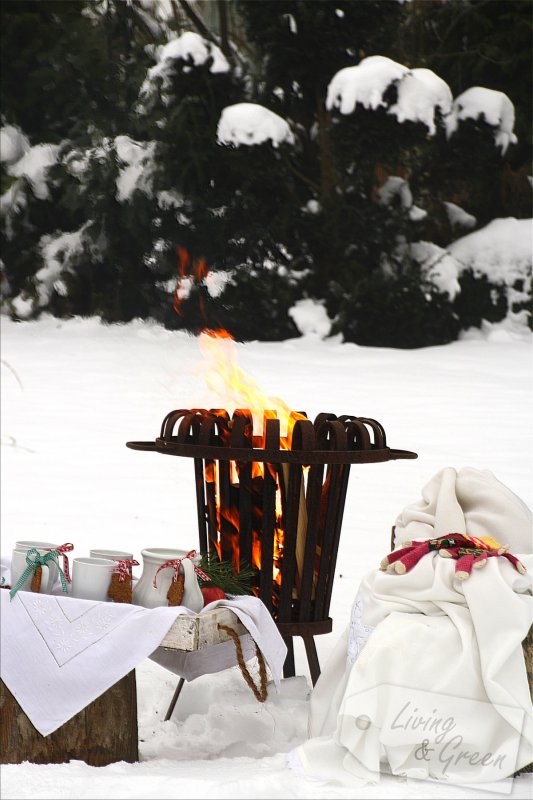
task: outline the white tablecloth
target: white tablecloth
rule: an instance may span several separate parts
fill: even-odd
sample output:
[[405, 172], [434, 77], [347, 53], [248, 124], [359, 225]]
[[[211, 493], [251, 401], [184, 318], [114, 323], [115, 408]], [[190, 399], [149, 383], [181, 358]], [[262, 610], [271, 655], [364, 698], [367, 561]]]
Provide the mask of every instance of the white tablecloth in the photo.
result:
[[[1, 645], [0, 676], [41, 735], [52, 733], [129, 672], [144, 659], [151, 656], [168, 669], [188, 679], [234, 665], [236, 661], [233, 641], [192, 654], [171, 653], [165, 658], [160, 643], [179, 614], [196, 615], [184, 607], [146, 609], [135, 605], [83, 600], [64, 596], [20, 592], [10, 601], [9, 590], [0, 590], [1, 612]], [[206, 613], [216, 607], [227, 606], [234, 611], [259, 647], [276, 685], [280, 680], [287, 649], [270, 615], [260, 600], [254, 597], [243, 596], [229, 600], [219, 600], [206, 606], [201, 613]], [[256, 654], [250, 638], [244, 649], [245, 659]], [[208, 656], [216, 648], [217, 658]]]

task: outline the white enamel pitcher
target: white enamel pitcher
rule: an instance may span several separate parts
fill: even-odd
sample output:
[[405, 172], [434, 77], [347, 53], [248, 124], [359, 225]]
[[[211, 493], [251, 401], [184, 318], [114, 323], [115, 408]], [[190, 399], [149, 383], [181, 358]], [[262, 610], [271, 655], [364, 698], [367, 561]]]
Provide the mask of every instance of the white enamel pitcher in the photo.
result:
[[[152, 608], [168, 605], [167, 594], [176, 570], [171, 566], [166, 567], [158, 572], [159, 568], [167, 561], [181, 560], [180, 571], [185, 577], [184, 595], [182, 601], [182, 605], [197, 613], [203, 608], [204, 600], [195, 571], [195, 564], [200, 561], [200, 555], [195, 555], [193, 559], [185, 557], [188, 551], [166, 548], [147, 548], [141, 551], [143, 562], [143, 571], [141, 577], [133, 589], [133, 603], [148, 608]], [[154, 587], [154, 578], [157, 582]]]

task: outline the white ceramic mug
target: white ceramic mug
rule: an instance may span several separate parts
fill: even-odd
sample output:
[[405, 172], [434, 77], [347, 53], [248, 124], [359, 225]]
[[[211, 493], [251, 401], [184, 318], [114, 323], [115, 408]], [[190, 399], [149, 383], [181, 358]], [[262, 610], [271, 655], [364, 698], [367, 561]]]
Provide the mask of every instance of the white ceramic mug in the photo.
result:
[[[26, 556], [29, 550], [33, 548], [37, 549], [40, 555], [44, 555], [48, 552], [56, 547], [55, 543], [35, 540], [20, 540], [15, 543], [15, 547], [12, 553], [11, 568], [11, 586], [14, 587], [28, 566]], [[59, 574], [55, 562], [49, 561], [46, 565], [42, 565], [42, 569], [40, 593], [51, 593], [53, 587]], [[33, 573], [31, 573], [20, 588], [23, 591], [31, 591], [31, 585], [33, 577]]]
[[96, 558], [100, 558], [109, 559], [116, 561], [127, 560], [133, 560], [133, 554], [124, 551], [107, 549], [91, 549], [89, 553], [90, 557]]
[[111, 559], [98, 558], [94, 557], [79, 557], [73, 559], [72, 566], [72, 583], [71, 596], [75, 598], [102, 601], [108, 600], [107, 594], [110, 584], [113, 571], [116, 566], [116, 562]]

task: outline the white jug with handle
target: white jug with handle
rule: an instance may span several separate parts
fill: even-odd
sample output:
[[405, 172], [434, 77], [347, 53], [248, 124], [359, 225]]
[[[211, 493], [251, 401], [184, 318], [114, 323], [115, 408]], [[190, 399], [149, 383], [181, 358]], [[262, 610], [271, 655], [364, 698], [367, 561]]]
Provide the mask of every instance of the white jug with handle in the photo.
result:
[[141, 551], [143, 562], [143, 571], [140, 579], [133, 588], [133, 603], [148, 608], [152, 608], [168, 605], [167, 594], [175, 573], [175, 567], [170, 565], [160, 569], [166, 562], [181, 561], [180, 570], [185, 576], [184, 596], [181, 604], [195, 612], [199, 612], [203, 607], [204, 601], [195, 572], [195, 562], [200, 560], [200, 556], [195, 554], [194, 559], [186, 558], [188, 551], [165, 548], [147, 548]]
[[182, 601], [182, 605], [198, 613], [203, 608], [204, 602], [204, 598], [200, 588], [195, 570], [195, 564], [194, 559], [188, 558], [182, 560], [181, 567], [185, 577], [184, 593]]

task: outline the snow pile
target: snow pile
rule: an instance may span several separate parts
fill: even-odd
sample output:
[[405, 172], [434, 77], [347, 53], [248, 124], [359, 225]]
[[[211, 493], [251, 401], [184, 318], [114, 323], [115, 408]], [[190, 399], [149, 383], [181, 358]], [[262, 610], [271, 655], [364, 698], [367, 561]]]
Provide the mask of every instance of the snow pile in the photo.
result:
[[47, 172], [50, 167], [57, 163], [60, 146], [51, 144], [44, 143], [35, 145], [28, 150], [14, 163], [10, 164], [7, 170], [8, 174], [14, 177], [20, 178], [24, 178], [30, 183], [33, 193], [38, 199], [45, 200], [49, 198], [49, 192], [47, 184]]
[[69, 261], [83, 252], [83, 235], [85, 230], [92, 221], [88, 221], [78, 231], [62, 233], [56, 236], [50, 235], [44, 235], [39, 243], [45, 265], [35, 274], [35, 284], [38, 292], [39, 304], [43, 306], [47, 303], [54, 288], [60, 295], [66, 294], [66, 287], [61, 276], [64, 271], [68, 271]]
[[449, 221], [452, 228], [462, 228], [469, 229], [474, 227], [477, 223], [477, 218], [467, 212], [459, 206], [451, 202], [445, 202], [443, 203]]
[[[139, 710], [139, 737], [141, 741], [141, 755], [143, 759], [171, 759], [177, 762], [204, 759], [244, 757], [259, 759], [282, 752], [288, 752], [306, 737], [308, 702], [310, 688], [305, 677], [300, 676], [282, 681], [279, 693], [269, 682], [267, 702], [259, 704], [244, 680], [239, 668], [232, 668], [225, 673], [201, 676], [185, 686], [176, 705], [172, 720], [165, 722], [164, 698], [170, 702], [178, 678], [152, 662], [143, 664], [142, 678], [139, 682], [139, 693], [143, 700]], [[258, 665], [256, 659], [248, 663], [249, 672], [257, 679]], [[225, 720], [221, 736], [221, 719]], [[168, 687], [165, 692], [163, 680]], [[154, 721], [154, 709], [157, 715]]]
[[114, 140], [117, 156], [122, 165], [116, 181], [117, 191], [117, 201], [123, 202], [131, 199], [133, 192], [137, 190], [144, 192], [148, 196], [152, 195], [151, 176], [155, 146], [155, 142], [145, 143], [136, 142], [126, 135], [119, 135]]
[[483, 87], [471, 87], [456, 98], [453, 103], [452, 109], [445, 121], [448, 139], [457, 129], [460, 121], [468, 119], [478, 120], [483, 119], [490, 125], [495, 127], [494, 137], [496, 146], [500, 147], [504, 154], [509, 144], [517, 143], [517, 137], [513, 132], [515, 116], [513, 103], [505, 93]]
[[436, 287], [438, 291], [448, 295], [448, 298], [452, 301], [460, 291], [460, 286], [458, 281], [459, 271], [459, 265], [452, 255], [446, 250], [433, 243], [425, 241], [420, 241], [409, 245], [410, 257], [420, 265], [424, 277]]
[[203, 281], [209, 295], [214, 298], [219, 297], [222, 293], [233, 275], [233, 271], [226, 271], [221, 270], [217, 271], [208, 271]]
[[225, 145], [232, 145], [236, 147], [243, 145], [258, 145], [270, 140], [274, 149], [283, 143], [294, 144], [294, 137], [287, 122], [277, 114], [258, 104], [243, 102], [224, 108], [219, 121], [217, 131], [217, 143]]
[[353, 113], [358, 105], [374, 110], [380, 107], [388, 107], [383, 95], [389, 87], [395, 86], [397, 90], [397, 101], [387, 109], [387, 113], [394, 114], [400, 123], [407, 121], [425, 124], [430, 136], [436, 133], [435, 116], [438, 109], [444, 120], [447, 138], [454, 134], [462, 120], [484, 118], [487, 123], [495, 128], [494, 136], [496, 145], [505, 152], [509, 144], [518, 142], [513, 132], [515, 117], [513, 104], [505, 93], [482, 87], [471, 87], [454, 100], [449, 85], [431, 70], [424, 68], [410, 69], [386, 57], [380, 56], [371, 56], [364, 59], [356, 66], [344, 68], [335, 74], [328, 87], [326, 105], [328, 109], [338, 109], [344, 116]]
[[533, 219], [518, 219], [511, 217], [492, 220], [488, 225], [457, 240], [448, 246], [448, 251], [461, 265], [461, 270], [469, 268], [477, 275], [485, 274], [491, 283], [502, 283], [510, 287], [516, 280], [523, 280], [531, 277], [533, 257]]
[[330, 334], [332, 323], [328, 316], [325, 308], [323, 302], [308, 298], [297, 301], [288, 311], [299, 332], [304, 336], [320, 338], [326, 338]]
[[[178, 37], [171, 40], [164, 45], [159, 46], [156, 51], [156, 64], [150, 68], [140, 90], [141, 103], [138, 110], [143, 111], [142, 100], [153, 95], [157, 82], [161, 82], [161, 87], [164, 93], [171, 88], [171, 80], [176, 71], [177, 62], [181, 62], [180, 66], [184, 72], [190, 72], [192, 68], [204, 65], [209, 59], [213, 60], [208, 70], [213, 74], [226, 72], [230, 71], [230, 65], [220, 49], [197, 33], [192, 31], [186, 31]], [[163, 96], [164, 102], [168, 103], [170, 98]]]
[[413, 204], [413, 199], [411, 190], [408, 181], [398, 176], [389, 176], [385, 182], [378, 191], [379, 203], [386, 206], [390, 205], [398, 198], [400, 207], [408, 212], [409, 218], [414, 221], [421, 220], [427, 216], [427, 212]]
[[154, 167], [155, 142], [138, 142], [125, 135], [118, 135], [114, 138], [104, 137], [94, 146], [84, 150], [76, 149], [71, 150], [64, 155], [62, 160], [65, 167], [69, 173], [83, 184], [86, 179], [88, 171], [95, 162], [103, 165], [116, 159], [118, 163], [118, 175], [116, 181], [116, 197], [119, 202], [129, 201], [136, 190], [143, 191], [147, 196], [152, 197], [152, 174]]
[[383, 95], [391, 84], [398, 81], [408, 72], [408, 68], [384, 56], [371, 56], [364, 59], [356, 66], [344, 68], [335, 74], [328, 87], [326, 101], [326, 106], [329, 110], [336, 108], [343, 114], [352, 114], [358, 104], [374, 110], [385, 105]]
[[[410, 243], [403, 241], [398, 244], [394, 251], [392, 261], [402, 263], [409, 261], [415, 262], [420, 268], [422, 278], [440, 292], [447, 295], [451, 302], [460, 292], [460, 285], [458, 279], [460, 272], [460, 266], [454, 257], [446, 250], [431, 242], [421, 241]], [[388, 256], [384, 254], [382, 258], [382, 265], [385, 272], [393, 273], [394, 269]]]
[[388, 109], [388, 113], [395, 115], [400, 123], [407, 120], [424, 124], [428, 129], [429, 135], [435, 135], [435, 113], [437, 108], [444, 115], [450, 112], [452, 105], [452, 94], [447, 84], [431, 70], [423, 68], [410, 69], [386, 57], [380, 56], [371, 56], [362, 60], [358, 65], [340, 70], [333, 78], [328, 87], [326, 105], [328, 109], [336, 108], [343, 114], [352, 114], [358, 104], [368, 109], [374, 109], [387, 106], [383, 95], [392, 84], [397, 86], [397, 101]]
[[19, 160], [30, 148], [29, 140], [17, 126], [7, 125], [0, 128], [0, 162], [10, 164]]
[[400, 123], [405, 121], [420, 122], [428, 128], [429, 135], [434, 135], [436, 131], [435, 120], [435, 110], [439, 109], [443, 116], [451, 111], [453, 98], [449, 85], [432, 71], [425, 68], [417, 68], [409, 71], [399, 82], [397, 87], [398, 93], [397, 102], [389, 109], [389, 113], [395, 114]]
[[7, 239], [11, 240], [14, 234], [13, 223], [14, 218], [27, 206], [27, 182], [34, 196], [41, 200], [47, 200], [50, 196], [47, 180], [48, 169], [58, 161], [59, 146], [50, 144], [38, 144], [31, 148], [28, 140], [19, 128], [12, 126], [5, 126], [0, 129], [1, 139], [0, 145], [2, 162], [7, 165], [7, 174], [15, 179], [6, 191], [0, 197], [0, 213], [5, 219], [5, 231]]
[[13, 220], [27, 204], [26, 194], [20, 181], [16, 180], [0, 197], [0, 215], [5, 218], [6, 232], [6, 236], [8, 240], [12, 239], [14, 234], [13, 225]]
[[533, 260], [533, 219], [517, 219], [512, 217], [492, 220], [487, 226], [464, 236], [447, 247], [448, 251], [459, 263], [461, 272], [470, 268], [475, 276], [485, 275], [491, 284], [505, 285], [509, 309], [508, 315], [511, 325], [527, 325], [527, 312], [523, 311], [514, 315], [512, 309], [514, 303], [530, 303]]
[[77, 231], [42, 236], [39, 245], [44, 263], [43, 267], [36, 272], [34, 279], [34, 284], [37, 294], [36, 298], [30, 297], [24, 291], [12, 300], [13, 308], [19, 318], [24, 319], [30, 316], [37, 307], [43, 307], [48, 304], [51, 295], [54, 290], [60, 295], [66, 295], [67, 291], [64, 274], [69, 272], [69, 262], [74, 258], [82, 254], [84, 249], [84, 231], [92, 221], [88, 221]]

